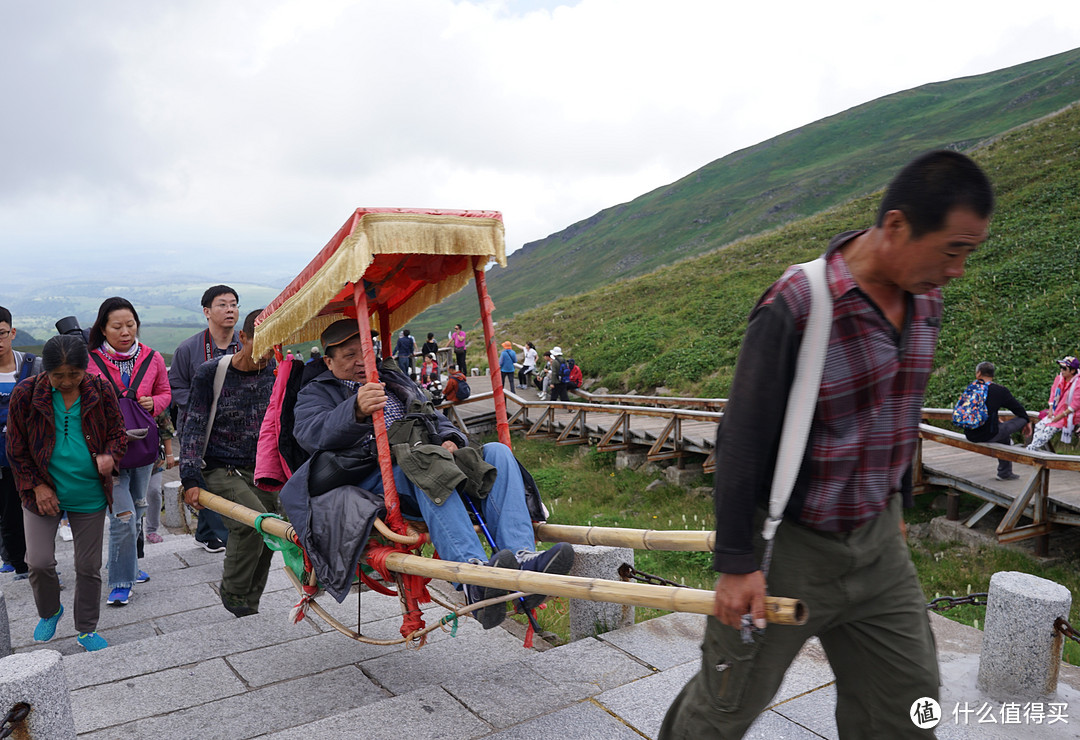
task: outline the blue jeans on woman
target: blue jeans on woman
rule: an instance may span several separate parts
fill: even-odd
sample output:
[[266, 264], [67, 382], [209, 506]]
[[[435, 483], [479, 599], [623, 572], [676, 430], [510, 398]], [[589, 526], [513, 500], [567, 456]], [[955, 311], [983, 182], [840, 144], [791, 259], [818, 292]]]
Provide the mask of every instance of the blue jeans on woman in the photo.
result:
[[112, 495], [112, 506], [108, 513], [109, 531], [108, 582], [109, 589], [130, 588], [134, 585], [138, 571], [137, 552], [137, 542], [147, 504], [146, 496], [153, 467], [152, 463], [137, 468], [123, 469], [114, 479]]
[[[480, 504], [479, 508], [496, 543], [496, 549], [523, 550], [532, 551], [535, 547], [535, 536], [526, 502], [524, 485], [519, 466], [510, 449], [501, 443], [488, 443], [483, 446], [483, 458], [499, 471], [490, 493]], [[436, 504], [395, 465], [393, 469], [395, 482], [404, 513], [409, 514], [419, 511], [428, 527], [431, 539], [442, 560], [466, 562], [473, 558], [486, 562], [488, 558], [482, 547], [460, 494], [454, 492], [440, 505]], [[375, 493], [382, 494], [383, 486], [380, 472], [376, 470], [357, 485]]]

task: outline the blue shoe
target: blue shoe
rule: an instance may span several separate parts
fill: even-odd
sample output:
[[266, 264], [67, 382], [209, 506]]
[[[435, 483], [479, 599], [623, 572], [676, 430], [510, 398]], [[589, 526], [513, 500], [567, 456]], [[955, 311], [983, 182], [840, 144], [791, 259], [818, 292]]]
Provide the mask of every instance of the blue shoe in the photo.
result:
[[113, 589], [110, 593], [106, 603], [111, 606], [119, 606], [126, 605], [129, 601], [131, 592], [131, 588], [118, 587]]
[[136, 579], [136, 583], [144, 583], [150, 580], [150, 576], [144, 570], [139, 570]]
[[[574, 553], [572, 545], [565, 543], [558, 543], [547, 550], [539, 552], [519, 550], [515, 555], [520, 570], [564, 575], [570, 572], [574, 562]], [[539, 606], [548, 596], [542, 594], [532, 594], [523, 598], [525, 610], [531, 610]]]
[[6, 562], [4, 562], [0, 567], [0, 573], [7, 573], [14, 572], [15, 569], [14, 566]]
[[30, 573], [26, 572], [27, 573], [16, 573], [14, 577], [13, 576], [13, 581], [17, 581], [24, 580], [28, 579]]
[[64, 611], [62, 604], [58, 611], [50, 617], [40, 619], [34, 631], [34, 640], [38, 642], [45, 642], [51, 640], [55, 634], [57, 624]]
[[77, 637], [77, 641], [86, 651], [91, 652], [103, 649], [109, 646], [107, 641], [96, 632], [80, 633]]

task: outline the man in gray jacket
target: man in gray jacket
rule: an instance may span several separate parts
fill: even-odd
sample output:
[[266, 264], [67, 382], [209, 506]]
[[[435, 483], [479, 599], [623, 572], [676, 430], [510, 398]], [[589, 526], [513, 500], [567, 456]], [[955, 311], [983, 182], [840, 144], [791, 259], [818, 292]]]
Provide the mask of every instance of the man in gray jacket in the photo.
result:
[[[427, 399], [422, 390], [388, 362], [383, 365], [382, 382], [367, 382], [356, 320], [344, 319], [333, 324], [322, 333], [324, 361], [328, 369], [305, 386], [296, 397], [294, 435], [299, 444], [312, 453], [322, 450], [371, 449], [374, 463], [373, 415], [378, 409], [384, 411], [384, 421], [392, 436], [400, 432], [399, 422], [420, 421], [426, 426], [437, 456], [451, 458], [469, 443], [466, 437], [441, 414], [431, 411], [417, 412]], [[441, 559], [565, 575], [573, 564], [573, 548], [562, 542], [543, 552], [534, 552], [535, 538], [525, 496], [525, 489], [519, 466], [508, 446], [492, 442], [483, 447], [483, 460], [498, 472], [478, 506], [499, 549], [488, 559], [477, 536], [462, 497], [456, 488], [419, 487], [416, 468], [403, 464], [403, 449], [395, 448], [394, 479], [404, 515], [424, 520]], [[498, 625], [505, 616], [505, 604], [482, 608], [476, 616], [486, 630]], [[356, 486], [381, 495], [383, 488], [380, 470], [375, 464], [362, 480], [352, 481]], [[506, 594], [504, 590], [468, 585], [464, 589], [469, 604]], [[543, 602], [543, 594], [526, 598], [525, 608], [531, 609]]]

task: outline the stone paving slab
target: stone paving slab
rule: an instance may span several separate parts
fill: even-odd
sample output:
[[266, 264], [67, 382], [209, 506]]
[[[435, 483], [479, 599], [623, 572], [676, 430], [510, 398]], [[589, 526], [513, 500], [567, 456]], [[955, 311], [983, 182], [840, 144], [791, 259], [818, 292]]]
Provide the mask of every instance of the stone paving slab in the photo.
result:
[[112, 727], [84, 736], [93, 740], [164, 738], [171, 740], [243, 740], [333, 716], [342, 706], [353, 707], [370, 705], [390, 696], [370, 682], [355, 666], [331, 670], [257, 690], [205, 703], [194, 707]]
[[245, 687], [221, 658], [210, 661], [136, 677], [125, 681], [92, 686], [71, 692], [72, 709], [77, 732], [82, 733], [162, 713], [191, 707], [224, 697], [244, 693]]
[[659, 732], [660, 726], [667, 709], [688, 680], [698, 671], [699, 662], [689, 662], [604, 692], [595, 697], [597, 702], [647, 737], [655, 738]]
[[582, 738], [610, 740], [640, 740], [641, 735], [594, 703], [586, 701], [581, 702], [502, 731], [485, 736], [495, 740], [552, 740], [552, 738]]
[[462, 673], [443, 683], [442, 687], [472, 712], [494, 727], [501, 729], [561, 708], [587, 697], [590, 693], [581, 683], [550, 681], [523, 663], [512, 661], [476, 671]]
[[124, 645], [122, 651], [109, 649], [93, 653], [79, 653], [65, 659], [65, 668], [70, 686], [74, 689], [133, 677], [216, 658], [220, 658], [271, 645], [281, 645], [284, 652], [293, 643], [285, 640], [300, 641], [317, 633], [314, 626], [306, 621], [286, 631], [278, 618], [268, 615], [258, 614], [240, 619], [232, 618], [229, 630], [222, 630], [217, 624], [197, 625], [185, 631], [162, 635]]
[[[489, 735], [491, 728], [439, 687], [427, 686], [384, 701], [268, 736], [269, 740], [294, 740], [299, 736], [324, 740], [403, 740], [469, 740]], [[605, 735], [592, 735], [599, 738]]]
[[588, 696], [620, 686], [653, 673], [651, 669], [612, 646], [595, 638], [587, 638], [540, 653], [528, 653], [523, 660], [534, 670], [549, 681], [579, 686]]
[[700, 646], [704, 631], [706, 618], [702, 615], [679, 613], [672, 613], [659, 618], [639, 623], [631, 627], [599, 635], [600, 639], [617, 647], [647, 664], [661, 670], [694, 660], [700, 660]]
[[524, 650], [517, 639], [502, 629], [493, 629], [453, 639], [437, 641], [419, 650], [401, 651], [364, 662], [363, 668], [366, 674], [393, 693], [400, 695], [419, 687], [447, 683], [459, 675], [486, 669], [493, 670], [499, 665], [516, 660]]

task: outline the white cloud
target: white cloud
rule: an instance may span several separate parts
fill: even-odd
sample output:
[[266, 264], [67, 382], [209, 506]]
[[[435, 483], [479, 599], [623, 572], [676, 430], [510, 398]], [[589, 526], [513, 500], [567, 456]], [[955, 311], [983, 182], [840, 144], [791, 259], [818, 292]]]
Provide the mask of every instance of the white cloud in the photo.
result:
[[526, 2], [231, 0], [227, 2], [144, 3], [137, 0], [47, 1], [0, 4], [0, 90], [10, 114], [0, 118], [0, 134], [9, 145], [0, 175], [0, 233], [5, 246], [29, 246], [56, 256], [136, 244], [171, 263], [184, 258], [200, 266], [228, 254], [248, 266], [262, 250], [283, 250], [273, 264], [286, 274], [303, 265], [357, 205], [502, 209], [510, 249], [678, 178], [725, 154], [871, 99], [913, 86], [1001, 68], [1080, 46], [1080, 17], [1071, 1], [908, 3], [901, 7], [850, 1], [826, 3], [720, 3], [709, 0], [582, 0], [576, 3]]

